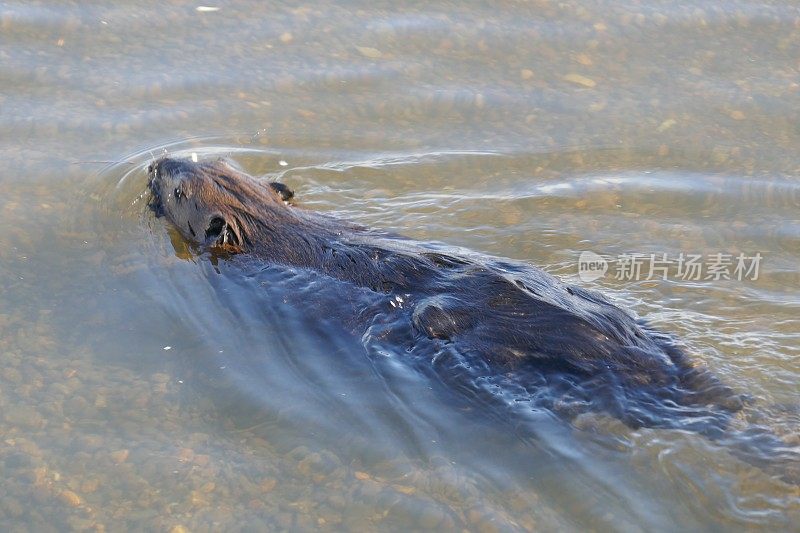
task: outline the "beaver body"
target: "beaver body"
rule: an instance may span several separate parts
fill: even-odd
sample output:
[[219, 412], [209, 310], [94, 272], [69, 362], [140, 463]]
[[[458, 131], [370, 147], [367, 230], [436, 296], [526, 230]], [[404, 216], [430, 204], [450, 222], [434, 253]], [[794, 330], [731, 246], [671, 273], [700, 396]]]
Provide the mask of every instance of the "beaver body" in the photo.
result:
[[258, 181], [224, 160], [196, 163], [187, 160], [164, 158], [150, 166], [153, 209], [167, 217], [188, 241], [244, 262], [255, 262], [301, 269], [359, 291], [368, 291], [386, 304], [360, 320], [360, 335], [383, 313], [395, 313], [407, 327], [399, 337], [417, 363], [434, 369], [445, 382], [454, 376], [468, 377], [472, 385], [481, 383], [508, 388], [512, 402], [545, 398], [537, 404], [568, 416], [589, 410], [608, 413], [632, 427], [677, 427], [699, 431], [713, 438], [723, 435], [731, 414], [742, 408], [742, 398], [704, 369], [698, 367], [665, 335], [654, 331], [597, 293], [574, 286], [525, 263], [509, 261], [435, 244], [418, 242], [289, 205], [284, 200], [290, 195], [285, 186]]

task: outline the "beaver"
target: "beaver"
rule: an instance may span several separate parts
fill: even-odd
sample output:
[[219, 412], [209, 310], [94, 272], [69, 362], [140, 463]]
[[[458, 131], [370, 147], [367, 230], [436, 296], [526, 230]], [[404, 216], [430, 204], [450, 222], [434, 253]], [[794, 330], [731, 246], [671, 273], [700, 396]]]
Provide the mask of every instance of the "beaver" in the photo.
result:
[[[417, 241], [302, 208], [291, 202], [292, 192], [283, 184], [256, 179], [225, 159], [198, 162], [165, 156], [149, 165], [151, 205], [158, 216], [165, 216], [186, 240], [203, 250], [225, 258], [307, 270], [321, 277], [376, 295], [390, 303], [399, 323], [406, 324], [408, 348], [424, 366], [436, 367], [440, 377], [462, 376], [475, 390], [491, 383], [493, 397], [507, 397], [495, 391], [505, 386], [514, 401], [524, 400], [570, 418], [588, 410], [610, 414], [632, 428], [651, 427], [691, 429], [716, 440], [725, 434], [731, 416], [743, 408], [744, 398], [690, 358], [667, 335], [654, 330], [597, 292], [567, 283], [531, 265], [431, 243]], [[786, 447], [781, 440], [761, 434], [756, 446], [738, 445], [739, 454], [752, 462], [769, 454], [782, 455]]]

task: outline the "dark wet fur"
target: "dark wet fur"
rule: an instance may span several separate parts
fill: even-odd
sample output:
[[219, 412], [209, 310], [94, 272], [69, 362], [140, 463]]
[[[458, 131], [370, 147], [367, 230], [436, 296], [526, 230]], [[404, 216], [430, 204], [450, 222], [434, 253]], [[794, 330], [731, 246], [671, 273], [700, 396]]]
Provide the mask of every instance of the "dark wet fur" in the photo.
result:
[[[284, 185], [259, 182], [223, 161], [200, 163], [164, 158], [151, 169], [154, 208], [168, 217], [188, 240], [253, 261], [303, 268], [342, 281], [355, 289], [377, 293], [395, 304], [357, 317], [342, 317], [343, 323], [358, 323], [357, 333], [382, 330], [375, 325], [385, 321], [384, 341], [401, 345], [411, 363], [467, 395], [492, 403], [521, 404], [534, 409], [547, 409], [569, 419], [586, 412], [604, 412], [632, 427], [677, 428], [698, 432], [716, 440], [725, 440], [733, 454], [796, 482], [797, 471], [785, 468], [787, 461], [796, 463], [796, 452], [764, 428], [735, 434], [727, 430], [731, 416], [743, 408], [743, 398], [703, 368], [696, 365], [666, 335], [652, 330], [596, 292], [570, 285], [528, 264], [500, 260], [468, 252], [457, 252], [440, 245], [422, 243], [286, 205], [291, 193]], [[185, 189], [185, 200], [206, 211], [205, 239], [186, 233], [186, 226], [165, 199], [165, 191], [178, 186]]]

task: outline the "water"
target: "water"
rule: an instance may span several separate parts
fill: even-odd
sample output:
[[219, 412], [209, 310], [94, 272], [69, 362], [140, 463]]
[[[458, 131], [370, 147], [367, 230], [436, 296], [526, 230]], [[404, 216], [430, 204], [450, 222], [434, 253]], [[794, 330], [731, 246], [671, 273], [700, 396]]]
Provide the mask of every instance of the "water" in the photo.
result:
[[[792, 2], [538, 2], [335, 3], [213, 3], [214, 11], [184, 2], [138, 4], [6, 3], [0, 5], [0, 269], [0, 472], [0, 523], [4, 530], [234, 530], [238, 529], [649, 530], [794, 529], [800, 521], [800, 493], [698, 435], [672, 430], [632, 430], [600, 416], [578, 420], [574, 428], [542, 412], [534, 439], [520, 439], [510, 427], [414, 373], [389, 346], [348, 335], [335, 322], [314, 320], [291, 302], [292, 287], [315, 282], [275, 271], [247, 280], [193, 253], [145, 208], [146, 163], [165, 151], [204, 156], [229, 155], [249, 171], [287, 182], [303, 206], [412, 236], [530, 262], [608, 295], [682, 341], [688, 352], [754, 400], [738, 424], [760, 423], [797, 445], [800, 368], [800, 180], [800, 9]], [[758, 279], [684, 280], [673, 269], [667, 279], [616, 279], [617, 256], [624, 254], [762, 254]], [[578, 255], [587, 249], [614, 260], [606, 277], [589, 282], [578, 279]]]

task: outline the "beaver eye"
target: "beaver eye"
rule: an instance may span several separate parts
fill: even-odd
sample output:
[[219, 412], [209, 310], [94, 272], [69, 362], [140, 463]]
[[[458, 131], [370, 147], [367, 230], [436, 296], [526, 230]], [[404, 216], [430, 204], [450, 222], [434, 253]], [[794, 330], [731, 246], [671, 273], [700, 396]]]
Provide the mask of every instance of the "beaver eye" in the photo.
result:
[[185, 198], [186, 198], [186, 196], [182, 189], [180, 187], [176, 187], [174, 191], [174, 196], [177, 200], [181, 200]]

